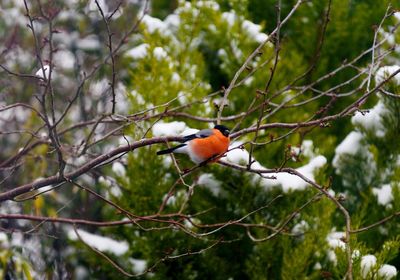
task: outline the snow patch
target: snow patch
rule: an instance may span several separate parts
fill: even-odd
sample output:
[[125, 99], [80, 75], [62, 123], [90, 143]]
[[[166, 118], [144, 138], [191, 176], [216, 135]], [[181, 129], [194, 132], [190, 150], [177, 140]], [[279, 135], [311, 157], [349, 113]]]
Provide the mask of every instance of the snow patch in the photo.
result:
[[165, 18], [164, 23], [170, 27], [178, 28], [181, 22], [180, 17], [176, 14], [171, 14]]
[[180, 82], [181, 78], [179, 74], [175, 72], [173, 72], [171, 77], [171, 81], [176, 83]]
[[226, 160], [233, 163], [241, 165], [247, 164], [249, 159], [249, 153], [243, 148], [241, 148], [242, 143], [240, 142], [232, 142], [229, 147], [230, 151], [227, 152], [226, 156]]
[[8, 241], [8, 237], [6, 233], [2, 232], [0, 232], [0, 243], [7, 243]]
[[157, 60], [161, 60], [167, 57], [167, 52], [161, 47], [155, 47], [153, 51], [153, 54]]
[[250, 21], [246, 20], [244, 20], [242, 24], [242, 28], [246, 31], [247, 31], [248, 35], [254, 40], [259, 43], [261, 43], [265, 42], [268, 38], [267, 34], [261, 32], [261, 26]]
[[[366, 278], [371, 271], [373, 270], [377, 263], [377, 258], [373, 255], [366, 255], [361, 258], [361, 271], [363, 278]], [[383, 279], [392, 279], [397, 276], [397, 271], [396, 267], [393, 266], [388, 264], [384, 264], [378, 269], [377, 274]]]
[[26, 121], [31, 114], [30, 110], [27, 109], [19, 106], [14, 108], [14, 114], [17, 121], [21, 123]]
[[73, 21], [77, 22], [82, 19], [82, 15], [75, 12], [77, 11], [73, 10], [63, 10], [58, 13], [57, 18], [60, 21], [75, 20]]
[[319, 262], [315, 263], [315, 264], [313, 268], [314, 270], [318, 270], [322, 269], [322, 264], [321, 266], [320, 262]]
[[244, 85], [247, 86], [251, 86], [251, 85], [254, 81], [255, 80], [253, 76], [249, 76], [251, 77], [246, 77], [244, 81]]
[[[400, 69], [400, 66], [396, 65], [391, 65], [393, 66], [384, 66], [378, 69], [375, 75], [375, 80], [377, 84], [379, 84], [385, 80], [394, 73]], [[400, 73], [398, 73], [391, 79], [393, 80], [398, 84], [400, 84]]]
[[346, 137], [340, 144], [340, 145], [336, 147], [335, 151], [336, 155], [345, 154], [355, 155], [356, 154], [359, 147], [360, 147], [360, 143], [363, 137], [361, 133], [357, 131], [354, 131], [349, 134]]
[[171, 205], [175, 205], [177, 201], [177, 196], [175, 195], [171, 195], [165, 194], [162, 199], [163, 203], [167, 198], [166, 205], [171, 206]]
[[314, 147], [313, 142], [312, 140], [304, 140], [302, 143], [301, 147], [303, 155], [310, 158], [313, 157], [315, 157], [315, 154], [313, 150]]
[[23, 236], [21, 232], [14, 232], [13, 234], [12, 232], [11, 239], [11, 245], [17, 247], [24, 247], [24, 240]]
[[[86, 12], [97, 12], [100, 14], [97, 16], [101, 17], [99, 9], [95, 1], [89, 1], [89, 5], [86, 8]], [[98, 2], [97, 2], [99, 5], [104, 14], [107, 14], [108, 10], [108, 6], [106, 4], [105, 0], [98, 0]]]
[[292, 228], [291, 232], [296, 235], [303, 234], [309, 229], [309, 224], [304, 220], [302, 220]]
[[128, 93], [128, 94], [134, 97], [135, 97], [135, 101], [136, 101], [138, 105], [144, 105], [146, 103], [142, 95], [135, 90], [133, 90]]
[[235, 13], [232, 11], [228, 12], [223, 12], [222, 15], [223, 19], [227, 22], [229, 26], [233, 26], [236, 21], [236, 17], [237, 17], [236, 13]]
[[161, 20], [157, 18], [153, 17], [150, 16], [146, 14], [143, 18], [142, 21], [146, 26], [148, 31], [151, 33], [158, 31], [165, 34], [168, 30], [165, 23]]
[[[2, 13], [2, 20], [4, 20], [6, 26], [12, 26], [16, 24], [20, 25], [21, 27], [26, 25], [28, 23], [25, 13], [20, 12], [23, 10], [16, 7], [11, 7], [13, 8], [6, 9], [0, 8], [0, 10]], [[14, 5], [20, 2], [21, 1], [15, 1], [15, 4], [13, 0], [13, 5]]]
[[373, 194], [377, 197], [378, 203], [378, 204], [383, 205], [387, 205], [393, 200], [392, 189], [390, 184], [386, 184], [379, 188], [373, 188], [372, 190]]
[[334, 249], [337, 248], [345, 249], [345, 243], [341, 240], [346, 237], [344, 232], [332, 232], [330, 233], [329, 233], [326, 239], [328, 243], [329, 246]]
[[132, 269], [135, 273], [140, 274], [138, 273], [143, 273], [146, 269], [147, 265], [147, 261], [142, 259], [139, 259], [129, 258], [129, 262], [131, 263], [133, 267]]
[[335, 151], [335, 155], [333, 161], [333, 166], [337, 168], [341, 165], [339, 163], [340, 159], [340, 158], [343, 154], [354, 155], [357, 153], [360, 148], [361, 142], [363, 138], [363, 136], [360, 132], [356, 131], [354, 131], [349, 134], [346, 137], [336, 148]]
[[109, 187], [111, 186], [112, 182], [108, 179], [104, 178], [106, 177], [101, 176], [98, 178], [98, 182], [108, 188]]
[[[106, 237], [90, 233], [83, 230], [77, 229], [77, 231], [82, 240], [89, 245], [102, 252], [108, 252], [112, 253], [117, 256], [123, 255], [128, 251], [129, 247], [127, 241], [117, 241], [108, 237]], [[79, 239], [74, 230], [75, 229], [70, 229], [67, 233], [69, 239], [74, 241]]]
[[398, 21], [400, 21], [400, 12], [396, 12], [393, 14]]
[[126, 55], [133, 58], [134, 59], [140, 59], [145, 58], [148, 52], [149, 45], [146, 43], [143, 44], [141, 44], [131, 49], [126, 52]]
[[337, 263], [337, 257], [334, 251], [329, 249], [327, 252], [327, 257], [329, 261], [336, 265]]
[[162, 157], [162, 163], [163, 167], [167, 168], [171, 167], [171, 166], [173, 163], [173, 161], [171, 157]]
[[75, 269], [74, 276], [75, 274], [75, 279], [79, 280], [88, 279], [89, 277], [89, 271], [83, 266], [77, 266]]
[[359, 250], [355, 249], [352, 253], [352, 259], [356, 259], [360, 258], [361, 254], [361, 252]]
[[35, 74], [35, 76], [42, 78], [47, 79], [48, 74], [50, 71], [50, 65], [44, 65], [42, 69], [41, 67]]
[[112, 185], [109, 190], [109, 194], [110, 194], [115, 197], [119, 197], [118, 198], [122, 196], [122, 191], [120, 187], [116, 185]]
[[396, 267], [391, 265], [385, 264], [383, 265], [382, 265], [378, 271], [378, 275], [384, 279], [391, 279], [397, 276], [397, 271]]
[[[287, 173], [280, 173], [271, 173], [265, 174], [269, 177], [275, 177], [276, 179], [261, 178], [261, 182], [264, 187], [268, 189], [274, 186], [281, 186], [283, 191], [287, 192], [291, 190], [302, 190], [306, 188], [308, 184], [298, 176]], [[248, 163], [249, 159], [249, 153], [244, 149], [238, 148], [243, 144], [240, 142], [233, 142], [230, 146], [230, 150], [226, 156], [226, 160], [235, 164], [244, 165]], [[314, 173], [320, 168], [325, 165], [327, 161], [325, 157], [321, 155], [318, 155], [310, 160], [308, 164], [296, 169], [300, 173], [309, 179], [314, 181]], [[251, 165], [252, 169], [263, 170], [267, 169], [258, 162], [256, 161]]]
[[76, 42], [76, 46], [80, 49], [88, 51], [100, 49], [101, 46], [98, 37], [95, 35], [89, 35], [81, 39]]
[[358, 125], [364, 128], [369, 131], [373, 131], [376, 136], [379, 137], [384, 137], [386, 132], [384, 127], [381, 121], [381, 117], [387, 110], [383, 102], [379, 101], [373, 108], [369, 110], [369, 112], [364, 113], [358, 112], [353, 116], [351, 120], [353, 125]]
[[203, 7], [210, 8], [216, 11], [218, 11], [220, 8], [219, 4], [213, 1], [200, 1], [196, 3], [196, 6], [200, 8]]
[[312, 158], [316, 156], [314, 152], [313, 151], [313, 141], [311, 140], [304, 140], [302, 143], [300, 148], [298, 147], [291, 147], [291, 153], [293, 153], [294, 154], [292, 158], [295, 161], [300, 154], [300, 153], [305, 156], [309, 158]]
[[233, 53], [236, 59], [239, 60], [243, 57], [243, 53], [241, 49], [239, 47], [239, 42], [236, 40], [231, 40], [230, 42], [230, 46]]
[[112, 170], [117, 176], [124, 177], [126, 173], [126, 172], [125, 168], [123, 164], [119, 162], [114, 162], [112, 166]]
[[361, 272], [363, 277], [365, 278], [371, 270], [376, 264], [377, 260], [375, 256], [373, 255], [366, 255], [361, 258]]
[[[283, 191], [288, 192], [292, 190], [303, 190], [307, 187], [308, 183], [306, 182], [298, 176], [287, 173], [272, 173], [267, 175], [276, 177], [276, 180], [266, 179], [264, 181], [264, 185], [267, 187], [281, 185]], [[327, 161], [325, 157], [320, 155], [312, 159], [311, 159], [309, 163], [301, 167], [296, 169], [300, 173], [307, 178], [313, 181], [314, 179], [314, 174], [317, 170], [325, 165]]]
[[103, 78], [103, 79], [92, 82], [89, 87], [89, 92], [91, 92], [92, 96], [98, 99], [99, 98], [104, 94], [109, 87], [109, 82], [107, 79]]
[[[259, 25], [252, 22], [248, 20], [243, 20], [241, 26], [243, 30], [244, 31], [248, 34], [250, 38], [259, 43], [265, 42], [268, 38], [268, 35], [262, 32], [261, 31], [262, 27]], [[233, 11], [229, 11], [231, 12], [226, 12], [222, 13], [222, 18], [227, 22], [228, 26], [232, 27], [238, 21], [238, 17], [240, 17]]]
[[166, 136], [175, 136], [179, 135], [185, 131], [188, 128], [184, 122], [176, 121], [174, 121], [169, 123], [161, 122], [161, 121], [157, 123], [152, 127], [152, 132], [155, 137]]
[[71, 70], [74, 68], [75, 62], [75, 58], [73, 54], [68, 50], [60, 50], [54, 53], [54, 64], [57, 65], [58, 68], [66, 69], [67, 70]]
[[205, 173], [200, 176], [198, 180], [198, 184], [204, 186], [211, 191], [211, 193], [215, 196], [219, 196], [221, 193], [221, 182], [217, 180], [216, 179], [213, 174], [207, 173]]

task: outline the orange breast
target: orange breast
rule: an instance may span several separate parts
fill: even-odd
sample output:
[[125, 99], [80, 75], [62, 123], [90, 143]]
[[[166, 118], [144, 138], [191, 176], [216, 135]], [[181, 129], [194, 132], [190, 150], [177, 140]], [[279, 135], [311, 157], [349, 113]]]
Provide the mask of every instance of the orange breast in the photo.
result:
[[206, 160], [212, 157], [217, 155], [221, 155], [227, 151], [229, 146], [230, 141], [229, 137], [225, 137], [219, 130], [213, 128], [214, 134], [206, 138], [201, 138], [192, 140], [190, 144], [191, 144], [192, 151], [196, 154], [196, 156], [204, 160]]

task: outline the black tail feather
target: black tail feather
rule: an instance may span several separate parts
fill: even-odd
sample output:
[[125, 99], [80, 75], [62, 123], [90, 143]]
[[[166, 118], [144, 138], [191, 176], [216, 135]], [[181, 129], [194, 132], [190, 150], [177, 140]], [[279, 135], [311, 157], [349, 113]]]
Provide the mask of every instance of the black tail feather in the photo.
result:
[[163, 150], [158, 151], [157, 154], [158, 155], [162, 155], [171, 153], [175, 150], [184, 146], [186, 146], [186, 144], [182, 144], [178, 145], [178, 146]]

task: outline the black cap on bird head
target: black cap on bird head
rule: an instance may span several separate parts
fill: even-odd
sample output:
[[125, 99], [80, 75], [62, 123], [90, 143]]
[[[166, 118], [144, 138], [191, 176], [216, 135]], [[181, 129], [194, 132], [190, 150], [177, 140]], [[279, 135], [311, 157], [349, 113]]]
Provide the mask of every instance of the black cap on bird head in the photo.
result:
[[224, 136], [228, 137], [230, 132], [230, 131], [226, 126], [222, 125], [215, 125], [214, 129], [216, 129], [220, 131]]

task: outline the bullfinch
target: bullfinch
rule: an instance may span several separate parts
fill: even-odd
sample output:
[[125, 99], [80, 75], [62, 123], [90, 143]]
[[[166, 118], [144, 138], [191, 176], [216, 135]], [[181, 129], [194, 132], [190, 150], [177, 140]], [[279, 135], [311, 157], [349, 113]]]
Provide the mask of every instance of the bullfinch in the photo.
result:
[[172, 153], [183, 153], [189, 155], [190, 159], [197, 164], [202, 163], [211, 158], [223, 155], [228, 149], [230, 142], [229, 134], [230, 132], [228, 128], [222, 125], [217, 125], [212, 129], [206, 129], [198, 131], [197, 133], [186, 136], [183, 139], [183, 144], [173, 147], [169, 149], [158, 151], [156, 155], [160, 155]]

